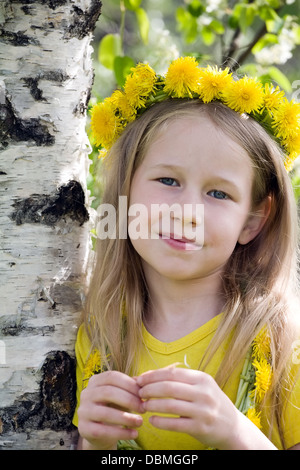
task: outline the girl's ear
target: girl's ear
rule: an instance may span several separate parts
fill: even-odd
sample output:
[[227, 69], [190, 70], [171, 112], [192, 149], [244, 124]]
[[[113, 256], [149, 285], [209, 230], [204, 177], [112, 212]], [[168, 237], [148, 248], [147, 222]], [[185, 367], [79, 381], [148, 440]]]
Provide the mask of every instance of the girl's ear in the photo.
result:
[[267, 196], [255, 209], [248, 217], [247, 221], [240, 234], [238, 241], [240, 244], [244, 245], [251, 241], [259, 234], [268, 218], [271, 210], [271, 206], [272, 200], [271, 196]]

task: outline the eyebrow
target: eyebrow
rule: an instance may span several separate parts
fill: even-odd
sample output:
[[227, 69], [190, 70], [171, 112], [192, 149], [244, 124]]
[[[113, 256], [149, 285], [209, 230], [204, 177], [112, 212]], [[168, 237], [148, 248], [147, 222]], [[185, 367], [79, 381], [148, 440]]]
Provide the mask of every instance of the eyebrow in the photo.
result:
[[175, 170], [180, 170], [185, 168], [185, 165], [177, 165], [169, 164], [159, 163], [154, 165], [150, 168], [156, 169], [160, 169]]

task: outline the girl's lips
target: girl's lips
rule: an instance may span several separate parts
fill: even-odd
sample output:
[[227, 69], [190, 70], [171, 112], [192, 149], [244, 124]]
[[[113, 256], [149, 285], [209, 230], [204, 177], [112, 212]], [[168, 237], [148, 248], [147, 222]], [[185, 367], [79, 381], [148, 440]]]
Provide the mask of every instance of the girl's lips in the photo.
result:
[[168, 236], [159, 234], [159, 237], [172, 248], [183, 251], [193, 251], [200, 250], [202, 246], [196, 245], [195, 241], [187, 239], [183, 237], [178, 237], [177, 239], [175, 235], [168, 235]]

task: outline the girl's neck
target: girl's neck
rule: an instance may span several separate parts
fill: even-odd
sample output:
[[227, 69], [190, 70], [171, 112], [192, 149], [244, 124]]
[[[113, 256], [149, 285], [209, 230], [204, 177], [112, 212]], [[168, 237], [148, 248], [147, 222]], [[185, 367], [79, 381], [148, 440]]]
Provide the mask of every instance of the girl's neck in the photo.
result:
[[[170, 342], [180, 338], [188, 334], [203, 325], [221, 312], [225, 303], [222, 293], [222, 285], [220, 276], [217, 274], [211, 278], [192, 281], [176, 281], [160, 277], [152, 273], [148, 280], [149, 296], [149, 302], [144, 321], [147, 330], [156, 338], [164, 342]], [[146, 271], [146, 278], [148, 278]]]

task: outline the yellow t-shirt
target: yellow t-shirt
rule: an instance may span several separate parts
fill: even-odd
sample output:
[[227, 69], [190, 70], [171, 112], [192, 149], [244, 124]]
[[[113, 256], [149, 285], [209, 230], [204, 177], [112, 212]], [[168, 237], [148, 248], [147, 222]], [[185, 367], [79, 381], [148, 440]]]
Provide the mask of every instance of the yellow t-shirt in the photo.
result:
[[[144, 347], [138, 360], [138, 375], [146, 371], [161, 368], [176, 362], [186, 363], [193, 369], [198, 369], [201, 360], [222, 318], [222, 313], [189, 334], [175, 341], [168, 343], [162, 342], [152, 336], [143, 326]], [[169, 431], [160, 430], [151, 425], [148, 420], [151, 413], [144, 413], [143, 418], [143, 424], [139, 429], [139, 435], [137, 442], [144, 450], [201, 450], [206, 448], [202, 443], [186, 434]], [[287, 447], [291, 447], [300, 442], [300, 380], [298, 380], [285, 413], [285, 436]], [[90, 353], [90, 342], [82, 325], [79, 329], [76, 345], [77, 371], [77, 408], [80, 402], [80, 395], [84, 385], [82, 380], [84, 366]], [[241, 363], [225, 386], [224, 391], [229, 398], [234, 402], [236, 397], [237, 390], [244, 359], [241, 359]], [[224, 356], [229, 339], [218, 349], [205, 371], [215, 378], [216, 372]], [[271, 439], [275, 446], [280, 448], [280, 440], [277, 431], [274, 427]], [[262, 417], [263, 432], [266, 432], [267, 415]], [[77, 427], [78, 423], [77, 409], [76, 409], [73, 422]]]

